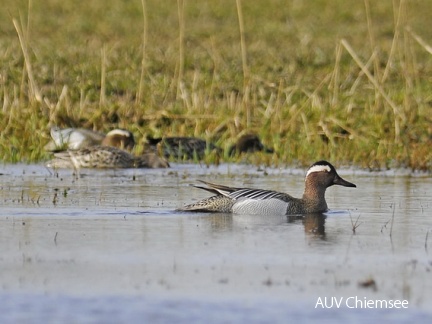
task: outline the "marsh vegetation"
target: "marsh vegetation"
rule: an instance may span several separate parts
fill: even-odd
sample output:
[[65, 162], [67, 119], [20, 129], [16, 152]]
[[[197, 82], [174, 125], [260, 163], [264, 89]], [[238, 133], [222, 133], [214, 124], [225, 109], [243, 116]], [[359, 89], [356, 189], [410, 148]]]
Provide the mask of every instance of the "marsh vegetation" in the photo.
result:
[[[9, 2], [0, 13], [0, 101], [0, 159], [5, 162], [35, 162], [48, 158], [42, 147], [48, 140], [50, 124], [65, 127], [84, 127], [105, 132], [118, 126], [132, 131], [139, 142], [137, 153], [143, 149], [145, 136], [196, 136], [212, 140], [226, 149], [244, 132], [258, 133], [263, 142], [276, 150], [273, 154], [255, 154], [249, 162], [277, 165], [294, 164], [304, 165], [321, 158], [344, 164], [374, 169], [401, 167], [430, 171], [432, 167], [430, 146], [432, 135], [431, 111], [432, 33], [430, 26], [431, 3], [427, 1], [356, 1], [352, 0], [318, 1], [191, 1], [181, 0], [166, 2], [151, 0], [132, 1], [94, 0], [85, 2], [48, 0], [44, 1], [18, 0]], [[212, 163], [215, 157], [209, 156], [206, 162]]]

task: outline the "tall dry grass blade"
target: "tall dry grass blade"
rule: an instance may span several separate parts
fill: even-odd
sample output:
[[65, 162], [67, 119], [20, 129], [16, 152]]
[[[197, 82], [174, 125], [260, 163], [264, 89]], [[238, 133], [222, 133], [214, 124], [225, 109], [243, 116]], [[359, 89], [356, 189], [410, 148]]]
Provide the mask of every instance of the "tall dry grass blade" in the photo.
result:
[[312, 137], [314, 133], [310, 131], [310, 129], [309, 125], [308, 120], [304, 112], [301, 112], [300, 116], [301, 116], [304, 127], [304, 131], [306, 135], [306, 139], [308, 143], [311, 143], [312, 139]]
[[184, 48], [185, 26], [185, 19], [184, 14], [185, 0], [177, 0], [178, 11], [179, 29], [179, 65], [177, 83], [177, 96], [178, 98], [181, 93], [182, 89], [183, 78], [184, 72], [184, 63], [185, 59], [184, 54]]
[[[364, 74], [362, 70], [360, 70], [356, 79], [353, 83], [348, 93], [351, 97], [347, 106], [347, 113], [351, 115], [354, 106], [355, 98], [353, 95], [359, 86], [362, 78]], [[375, 55], [377, 55], [377, 51], [374, 51], [368, 61], [366, 62], [365, 67], [368, 71], [372, 63]]]
[[332, 80], [330, 82], [333, 88], [331, 102], [331, 106], [334, 107], [338, 104], [339, 93], [340, 83], [340, 64], [342, 53], [342, 48], [339, 42], [336, 47], [336, 53], [335, 64], [332, 76]]
[[310, 93], [305, 92], [305, 90], [301, 91], [304, 93], [308, 96], [308, 99], [295, 111], [294, 111], [289, 120], [286, 124], [288, 128], [293, 127], [293, 129], [295, 125], [294, 125], [298, 115], [302, 112], [313, 99], [326, 83], [328, 83], [331, 78], [332, 74], [327, 74], [326, 76], [319, 84], [310, 95]]
[[100, 106], [104, 106], [106, 102], [106, 66], [107, 62], [106, 53], [106, 45], [104, 45], [101, 50], [101, 72], [100, 91], [100, 100], [99, 102]]
[[[372, 20], [371, 15], [369, 3], [369, 0], [364, 0], [366, 15], [367, 24], [369, 39], [370, 44], [371, 52], [375, 52], [376, 45], [375, 44], [375, 38], [373, 30]], [[374, 74], [377, 78], [378, 77], [380, 72], [379, 69], [379, 63], [378, 56], [375, 56], [374, 61], [373, 59], [374, 67]]]
[[[358, 74], [357, 78], [356, 79], [353, 83], [349, 91], [348, 92], [349, 95], [353, 95], [358, 87], [360, 83], [361, 79], [364, 74], [365, 73], [361, 70]], [[378, 54], [376, 53], [378, 52], [374, 51], [368, 61], [366, 62], [365, 67], [368, 71], [374, 59], [374, 57]]]
[[31, 21], [30, 21], [32, 6], [32, 0], [28, 0], [28, 5], [27, 22], [27, 26], [26, 35], [28, 39], [30, 36], [30, 25]]
[[405, 115], [401, 111], [400, 107], [397, 106], [385, 92], [376, 79], [369, 71], [360, 59], [352, 48], [344, 38], [341, 41], [342, 44], [363, 72], [368, 78], [369, 80], [376, 89], [390, 106], [392, 108], [394, 116], [395, 116], [394, 120], [395, 128], [395, 141], [396, 143], [400, 142], [400, 123], [399, 119], [405, 123]]
[[432, 54], [432, 46], [428, 45], [420, 36], [413, 32], [411, 28], [409, 27], [407, 27], [406, 30], [417, 42], [420, 45], [429, 53]]
[[[366, 137], [361, 135], [353, 128], [346, 125], [347, 124], [343, 122], [339, 119], [333, 116], [329, 116], [331, 117], [327, 117], [329, 121], [333, 122], [336, 125], [345, 130], [350, 134], [349, 137], [351, 139], [359, 139], [365, 141], [368, 139]], [[373, 135], [369, 134], [368, 134], [369, 137]]]
[[384, 83], [388, 76], [390, 68], [391, 65], [395, 54], [398, 41], [400, 33], [400, 28], [401, 22], [404, 17], [406, 17], [402, 15], [406, 15], [405, 1], [401, 0], [399, 4], [399, 7], [397, 13], [397, 18], [395, 23], [395, 27], [393, 39], [391, 49], [383, 75], [381, 82]]
[[17, 32], [20, 44], [23, 54], [25, 62], [26, 69], [30, 85], [31, 93], [32, 97], [38, 102], [42, 103], [43, 99], [38, 86], [37, 85], [34, 78], [31, 64], [30, 59], [28, 52], [27, 45], [24, 38], [21, 28], [16, 20], [17, 19], [13, 19], [13, 24]]
[[237, 9], [239, 25], [240, 37], [241, 53], [242, 61], [242, 65], [244, 81], [245, 88], [249, 81], [249, 70], [248, 66], [247, 53], [245, 37], [245, 33], [243, 15], [242, 9], [241, 0], [236, 0]]
[[141, 49], [142, 51], [141, 70], [140, 77], [137, 94], [136, 99], [136, 104], [141, 103], [144, 85], [144, 77], [146, 73], [146, 56], [147, 36], [147, 32], [148, 28], [147, 21], [147, 15], [146, 4], [145, 0], [141, 0], [143, 19], [143, 33]]
[[246, 125], [249, 128], [251, 125], [252, 112], [252, 108], [249, 102], [251, 89], [250, 84], [250, 77], [247, 54], [244, 23], [242, 5], [241, 0], [236, 0], [239, 28], [240, 37], [241, 55], [242, 60], [243, 80], [243, 90], [242, 109], [241, 110], [245, 109]]
[[65, 84], [63, 87], [57, 103], [54, 108], [55, 109], [51, 109], [50, 119], [50, 123], [54, 122], [55, 120], [56, 115], [59, 110], [61, 106], [61, 104], [65, 99], [67, 95], [68, 88]]

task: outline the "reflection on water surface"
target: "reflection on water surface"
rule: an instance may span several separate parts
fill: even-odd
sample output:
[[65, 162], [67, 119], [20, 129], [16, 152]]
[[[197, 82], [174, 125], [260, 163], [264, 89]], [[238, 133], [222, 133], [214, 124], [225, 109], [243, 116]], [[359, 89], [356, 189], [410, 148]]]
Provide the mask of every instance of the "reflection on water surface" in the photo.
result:
[[[432, 222], [428, 211], [432, 202], [432, 179], [428, 177], [382, 175], [374, 176], [351, 170], [338, 170], [343, 177], [357, 184], [358, 188], [330, 187], [327, 192], [327, 202], [331, 210], [325, 214], [286, 217], [266, 215], [257, 216], [174, 212], [176, 208], [209, 195], [188, 185], [199, 179], [230, 185], [272, 189], [287, 192], [298, 198], [302, 195], [304, 170], [266, 169], [266, 174], [255, 167], [225, 165], [207, 168], [194, 165], [174, 165], [171, 170], [87, 170], [77, 178], [71, 171], [63, 170], [56, 175], [39, 165], [6, 165], [1, 168], [0, 264], [2, 271], [0, 278], [2, 300], [12, 300], [4, 316], [12, 317], [20, 312], [19, 300], [37, 300], [41, 314], [48, 316], [52, 310], [42, 307], [56, 295], [98, 299], [102, 308], [110, 304], [113, 298], [127, 307], [131, 298], [152, 298], [162, 314], [174, 303], [199, 304], [202, 310], [196, 317], [203, 319], [216, 304], [228, 320], [234, 310], [245, 311], [245, 299], [251, 305], [263, 305], [276, 322], [300, 313], [310, 319], [321, 317], [314, 308], [318, 297], [331, 296], [410, 300], [410, 315], [425, 318], [421, 310], [427, 310], [432, 300], [431, 266], [432, 233], [427, 237], [432, 228]], [[77, 303], [67, 297], [57, 300], [65, 310]], [[345, 310], [343, 314], [348, 319], [363, 315]], [[287, 303], [292, 311], [281, 312], [276, 310]], [[373, 289], [361, 284], [369, 280], [376, 284]], [[86, 316], [95, 316], [90, 309]], [[233, 302], [224, 304], [227, 299]]]

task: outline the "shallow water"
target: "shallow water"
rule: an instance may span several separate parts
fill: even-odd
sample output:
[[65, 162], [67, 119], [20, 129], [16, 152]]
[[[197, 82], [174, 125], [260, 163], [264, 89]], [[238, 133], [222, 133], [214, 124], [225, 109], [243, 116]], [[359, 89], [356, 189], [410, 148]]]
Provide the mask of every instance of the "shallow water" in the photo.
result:
[[[343, 177], [357, 184], [358, 188], [331, 187], [326, 196], [330, 210], [327, 214], [302, 217], [257, 216], [174, 212], [175, 208], [207, 196], [207, 192], [188, 186], [198, 178], [229, 185], [274, 189], [301, 197], [305, 170], [295, 169], [270, 169], [260, 170], [253, 166], [225, 165], [213, 167], [180, 164], [169, 170], [84, 170], [78, 177], [66, 169], [56, 174], [40, 165], [6, 165], [0, 167], [0, 199], [3, 205], [0, 220], [0, 322], [54, 322], [67, 320], [71, 322], [173, 322], [184, 323], [210, 321], [215, 322], [285, 322], [289, 318], [307, 322], [333, 320], [360, 322], [371, 318], [403, 322], [414, 319], [425, 322], [432, 315], [432, 222], [430, 212], [432, 201], [432, 177], [390, 173], [373, 174], [352, 170], [338, 170]], [[362, 308], [362, 300], [408, 300], [408, 309], [384, 309]], [[321, 306], [326, 296], [328, 306], [332, 297], [342, 300], [341, 306], [327, 309]], [[354, 298], [361, 301], [352, 309]]]

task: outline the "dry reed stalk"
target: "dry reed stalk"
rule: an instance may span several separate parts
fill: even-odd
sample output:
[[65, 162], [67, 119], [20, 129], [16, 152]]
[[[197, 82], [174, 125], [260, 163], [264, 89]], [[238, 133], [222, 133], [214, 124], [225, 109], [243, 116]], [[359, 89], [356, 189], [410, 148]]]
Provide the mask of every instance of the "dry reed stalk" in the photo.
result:
[[[355, 92], [359, 85], [361, 79], [364, 74], [365, 73], [361, 70], [358, 74], [357, 78], [356, 79], [353, 83], [349, 91], [348, 90], [348, 94], [352, 96]], [[366, 63], [365, 66], [366, 70], [369, 70], [369, 68], [374, 60], [376, 55], [377, 55], [377, 51], [374, 51], [369, 59]]]
[[421, 37], [412, 31], [410, 27], [407, 27], [406, 30], [417, 42], [417, 43], [425, 49], [428, 53], [432, 54], [432, 46], [428, 45]]
[[244, 88], [244, 93], [242, 102], [242, 106], [246, 108], [246, 126], [248, 129], [251, 125], [252, 114], [252, 108], [250, 104], [249, 106], [249, 101], [251, 89], [251, 88], [248, 83]]
[[145, 0], [141, 0], [143, 19], [143, 33], [141, 49], [142, 49], [141, 71], [140, 76], [138, 88], [136, 99], [136, 104], [141, 103], [144, 85], [144, 77], [146, 73], [146, 56], [147, 36], [147, 32], [148, 28], [147, 21], [147, 15], [146, 4]]
[[360, 219], [361, 214], [359, 214], [354, 224], [352, 217], [350, 212], [350, 218], [352, 226], [352, 231], [354, 235], [356, 233], [356, 229], [362, 224], [360, 223], [358, 223], [359, 217]]
[[[371, 51], [372, 53], [375, 52], [376, 47], [374, 34], [373, 31], [373, 27], [371, 15], [370, 11], [369, 0], [364, 0], [366, 15], [368, 33]], [[378, 56], [374, 56], [373, 65], [374, 63], [374, 74], [377, 78], [379, 75], [379, 63]]]
[[385, 100], [389, 104], [393, 111], [394, 117], [395, 139], [393, 140], [397, 143], [401, 142], [400, 141], [400, 123], [399, 119], [405, 123], [405, 115], [401, 111], [400, 107], [397, 106], [385, 92], [376, 79], [369, 71], [364, 63], [360, 59], [352, 48], [346, 40], [342, 38], [341, 42], [342, 44], [363, 72], [368, 78], [372, 84]]
[[397, 13], [397, 17], [395, 23], [395, 27], [392, 44], [390, 52], [384, 72], [382, 77], [381, 82], [384, 83], [388, 76], [391, 64], [396, 51], [396, 49], [400, 33], [400, 29], [401, 21], [405, 16], [406, 9], [404, 5], [405, 5], [405, 1], [401, 0], [399, 4], [399, 7]]
[[107, 63], [106, 52], [106, 46], [105, 44], [101, 50], [101, 67], [100, 96], [100, 103], [99, 101], [100, 106], [104, 106], [106, 102], [106, 67]]
[[336, 47], [336, 53], [335, 64], [332, 76], [332, 80], [330, 82], [333, 88], [332, 96], [331, 101], [331, 106], [333, 107], [337, 106], [338, 102], [339, 95], [340, 81], [340, 64], [342, 53], [342, 47], [339, 42]]
[[14, 20], [13, 18], [13, 24], [17, 32], [20, 44], [23, 54], [25, 62], [26, 69], [30, 85], [31, 92], [31, 96], [28, 97], [30, 98], [34, 98], [37, 102], [42, 103], [43, 99], [38, 86], [37, 85], [34, 78], [32, 68], [25, 38], [19, 25], [15, 18]]
[[30, 35], [30, 25], [31, 21], [30, 21], [32, 6], [32, 0], [28, 0], [28, 6], [27, 23], [27, 32], [26, 30], [27, 39]]
[[243, 15], [242, 9], [241, 0], [236, 0], [238, 18], [240, 35], [241, 55], [242, 59], [242, 63], [244, 82], [244, 84], [245, 88], [249, 81], [249, 71], [247, 58], [247, 54], [245, 37], [245, 33]]
[[217, 75], [219, 75], [217, 73], [219, 69], [219, 61], [217, 57], [214, 53], [216, 52], [216, 47], [214, 43], [214, 39], [212, 36], [210, 40], [211, 42], [211, 50], [209, 50], [209, 53], [212, 59], [213, 65], [212, 76], [211, 81], [210, 88], [208, 92], [208, 98], [213, 98], [216, 86]]
[[328, 121], [330, 121], [337, 125], [341, 128], [345, 129], [350, 135], [350, 139], [354, 138], [363, 140], [364, 141], [368, 140], [367, 139], [365, 136], [361, 136], [354, 128], [349, 127], [344, 123], [340, 120], [332, 116], [331, 116], [327, 118], [330, 120]]
[[[188, 112], [190, 113], [192, 107], [189, 98], [190, 96], [188, 91], [184, 83], [180, 81], [179, 80], [178, 86], [178, 90], [180, 93], [180, 98], [181, 98], [183, 102], [185, 107], [186, 107]], [[177, 95], [178, 97], [178, 94]]]
[[313, 92], [312, 94], [306, 93], [306, 91], [304, 90], [301, 91], [306, 94], [308, 98], [291, 116], [290, 120], [286, 123], [287, 128], [290, 128], [295, 129], [295, 122], [298, 115], [306, 108], [309, 103], [316, 95], [322, 88], [326, 83], [328, 83], [332, 75], [331, 74], [327, 74], [326, 76], [320, 83]]
[[[364, 0], [366, 14], [367, 26], [369, 38], [370, 48], [372, 53], [376, 52], [375, 37], [374, 37], [372, 21], [369, 4], [369, 0]], [[380, 79], [379, 75], [380, 71], [379, 66], [379, 61], [378, 56], [374, 56], [373, 65], [374, 72], [374, 76], [379, 80]], [[375, 111], [381, 104], [381, 99], [379, 91], [378, 92], [376, 88], [374, 88], [375, 92]]]
[[[353, 95], [360, 84], [360, 82], [364, 74], [363, 71], [360, 71], [356, 79], [353, 83], [348, 93], [351, 97], [347, 106], [347, 113], [349, 114], [351, 113], [354, 106], [355, 98]], [[367, 70], [368, 70], [374, 59], [374, 56], [377, 55], [377, 51], [374, 51], [368, 61], [367, 61], [365, 66]]]
[[332, 133], [328, 126], [328, 125], [324, 120], [324, 116], [321, 116], [319, 123], [318, 121], [318, 126], [320, 126], [326, 137], [329, 141], [329, 142], [332, 147], [336, 147], [337, 146]]
[[306, 134], [306, 138], [308, 143], [311, 143], [314, 132], [311, 132], [309, 128], [308, 120], [304, 112], [301, 112], [300, 116], [301, 116], [304, 126], [304, 130]]
[[250, 128], [251, 124], [252, 112], [252, 108], [249, 104], [250, 92], [251, 92], [250, 85], [250, 76], [247, 57], [247, 53], [245, 37], [245, 32], [242, 7], [241, 0], [236, 0], [239, 28], [240, 35], [241, 55], [242, 59], [243, 81], [243, 93], [242, 108], [246, 108], [246, 127]]
[[[405, 30], [403, 39], [404, 41], [403, 49], [404, 51], [403, 58], [404, 56], [404, 67], [402, 71], [402, 75], [404, 76], [405, 85], [405, 89], [403, 99], [403, 105], [405, 114], [410, 121], [412, 116], [416, 114], [414, 107], [418, 107], [418, 102], [414, 93], [416, 92], [415, 88], [417, 83], [418, 85], [421, 77], [418, 72], [421, 70], [417, 65], [416, 59], [416, 55], [413, 51], [413, 40], [409, 37], [407, 32]], [[405, 155], [410, 157], [409, 147], [405, 145]]]
[[178, 11], [179, 27], [179, 64], [177, 82], [177, 99], [182, 91], [183, 78], [184, 72], [184, 60], [185, 62], [184, 54], [184, 48], [185, 26], [185, 20], [184, 16], [185, 0], [177, 0]]
[[[281, 98], [283, 94], [284, 83], [283, 79], [280, 79], [278, 86], [277, 91], [275, 102], [273, 109], [273, 116], [278, 119], [281, 119], [281, 113], [283, 105], [282, 103], [281, 105]], [[268, 117], [269, 119], [271, 115], [269, 115]]]
[[199, 119], [206, 120], [206, 119], [210, 120], [214, 120], [218, 118], [219, 117], [214, 114], [201, 114], [197, 115], [187, 114], [189, 115], [183, 114], [180, 115], [167, 113], [159, 114], [161, 113], [157, 113], [155, 114], [148, 114], [142, 117], [143, 120], [152, 120], [160, 118], [161, 118], [162, 114], [165, 118], [173, 120], [195, 120]]
[[[51, 123], [55, 121], [55, 117], [60, 108], [61, 104], [65, 99], [67, 95], [68, 88], [67, 85], [64, 85], [62, 89], [62, 91], [57, 102], [57, 103], [53, 109], [51, 109], [51, 112], [49, 120]], [[68, 114], [69, 116], [69, 111]]]

